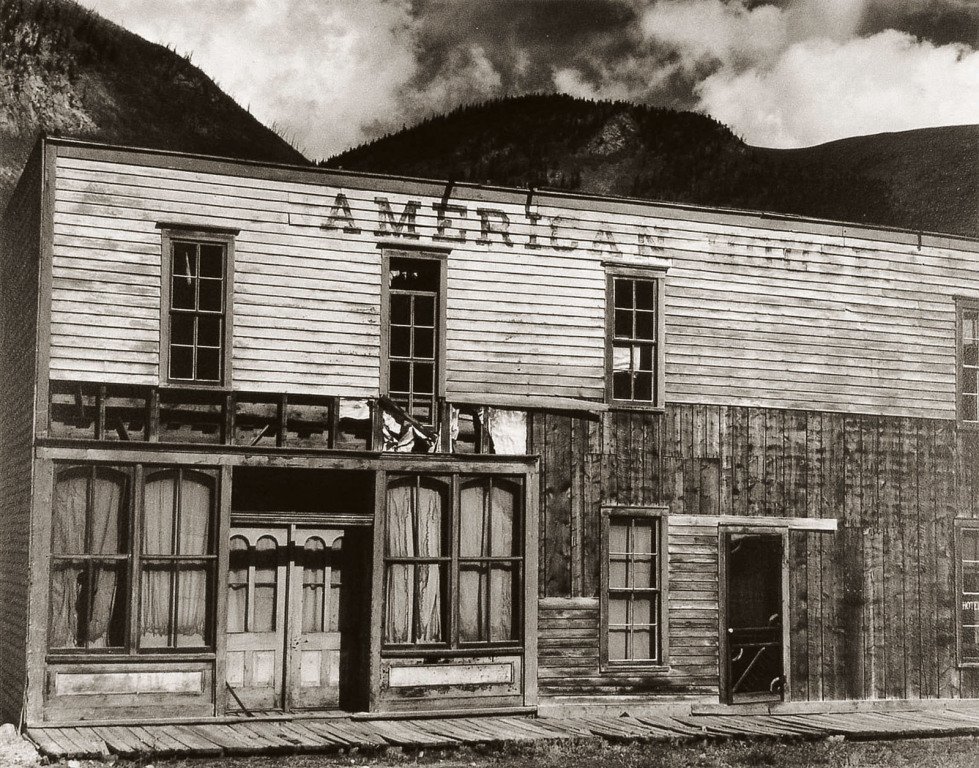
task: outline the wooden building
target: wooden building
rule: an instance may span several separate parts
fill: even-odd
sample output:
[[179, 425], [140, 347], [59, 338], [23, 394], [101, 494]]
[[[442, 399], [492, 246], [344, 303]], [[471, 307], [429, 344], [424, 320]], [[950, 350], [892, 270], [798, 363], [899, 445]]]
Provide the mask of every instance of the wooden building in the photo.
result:
[[719, 703], [979, 697], [979, 241], [773, 215], [262, 164], [49, 139], [38, 144], [2, 223], [0, 403], [0, 708], [31, 723], [225, 717], [265, 711], [523, 711], [586, 703]]

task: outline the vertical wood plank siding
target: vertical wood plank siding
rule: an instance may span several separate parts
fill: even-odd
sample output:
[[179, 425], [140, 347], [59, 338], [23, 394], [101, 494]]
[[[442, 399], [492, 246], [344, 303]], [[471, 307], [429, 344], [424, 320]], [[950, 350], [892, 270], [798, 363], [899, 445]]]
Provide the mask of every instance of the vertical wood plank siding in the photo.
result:
[[0, 718], [15, 721], [20, 712], [24, 688], [30, 567], [29, 556], [34, 389], [35, 381], [39, 251], [40, 246], [41, 186], [40, 152], [32, 156], [0, 225], [0, 389]]
[[[535, 216], [563, 218], [562, 238], [580, 243], [574, 251], [550, 248], [547, 223], [536, 225], [537, 248], [529, 247], [531, 203], [485, 202], [477, 189], [455, 187], [450, 204], [466, 206], [465, 220], [453, 219], [449, 233], [465, 232], [465, 242], [437, 240], [432, 184], [356, 179], [311, 173], [263, 179], [260, 171], [199, 161], [193, 169], [139, 163], [139, 155], [62, 149], [58, 162], [53, 279], [53, 375], [152, 384], [159, 378], [160, 234], [159, 221], [237, 228], [234, 302], [233, 383], [236, 388], [368, 396], [378, 391], [380, 267], [378, 193], [387, 198], [396, 218], [408, 201], [417, 201], [416, 239], [381, 236], [380, 241], [451, 248], [447, 263], [447, 390], [448, 396], [509, 394], [604, 399], [604, 261], [634, 254], [638, 227], [649, 234], [648, 253], [672, 262], [666, 285], [666, 391], [668, 400], [943, 418], [954, 415], [955, 325], [953, 294], [979, 294], [979, 262], [962, 241], [917, 246], [889, 233], [831, 234], [803, 221], [797, 231], [767, 225], [758, 216], [698, 213], [596, 202], [591, 211], [574, 202], [539, 194], [531, 206]], [[509, 216], [509, 245], [493, 230], [482, 244], [478, 209], [487, 204]], [[346, 195], [357, 232], [322, 228], [340, 191]], [[633, 255], [630, 264], [650, 261]]]
[[[957, 667], [955, 653], [954, 518], [979, 518], [979, 488], [975, 458], [979, 453], [979, 433], [957, 430], [953, 421], [702, 405], [668, 405], [665, 413], [611, 412], [592, 422], [556, 414], [535, 414], [533, 436], [542, 455], [541, 562], [540, 659], [542, 695], [620, 693], [717, 694], [718, 574], [716, 527], [669, 523], [670, 673], [604, 674], [599, 671], [598, 630], [599, 555], [597, 526], [602, 505], [667, 505], [671, 515], [729, 515], [836, 518], [840, 527], [836, 533], [789, 532], [791, 700], [979, 697], [979, 668]], [[554, 450], [551, 436], [572, 443]], [[568, 528], [583, 531], [580, 540], [567, 537]], [[572, 573], [582, 573], [579, 588], [573, 588]]]

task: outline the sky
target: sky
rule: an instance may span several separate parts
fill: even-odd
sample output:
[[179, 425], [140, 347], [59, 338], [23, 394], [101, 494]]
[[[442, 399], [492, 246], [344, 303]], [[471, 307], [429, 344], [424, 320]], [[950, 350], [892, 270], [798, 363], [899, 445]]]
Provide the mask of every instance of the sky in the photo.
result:
[[595, 99], [618, 99], [706, 113], [725, 124], [750, 144], [773, 147], [807, 146], [849, 136], [941, 125], [979, 123], [979, 0], [81, 0], [82, 4], [138, 34], [184, 54], [262, 122], [271, 126], [313, 160], [322, 158], [466, 103], [531, 92], [557, 92]]

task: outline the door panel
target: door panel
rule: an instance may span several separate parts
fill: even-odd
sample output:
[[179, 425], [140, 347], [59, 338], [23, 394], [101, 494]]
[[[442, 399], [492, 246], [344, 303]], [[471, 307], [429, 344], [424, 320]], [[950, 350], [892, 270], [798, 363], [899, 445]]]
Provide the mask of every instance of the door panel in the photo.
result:
[[725, 697], [728, 702], [763, 701], [783, 699], [785, 678], [784, 661], [785, 653], [783, 631], [783, 535], [779, 533], [758, 533], [723, 532], [722, 539], [726, 594], [724, 637], [721, 644], [724, 654], [726, 688]]
[[280, 709], [282, 705], [285, 633], [286, 629], [286, 584], [289, 540], [287, 528], [234, 528], [231, 533], [229, 557], [226, 662], [226, 678], [232, 692], [227, 705], [232, 710], [244, 708], [250, 710]]
[[308, 708], [327, 709], [338, 708], [340, 704], [341, 637], [340, 610], [342, 584], [344, 531], [340, 529], [298, 529], [293, 536], [293, 589], [291, 593], [296, 619], [290, 645], [293, 649], [290, 694], [290, 708]]
[[[228, 710], [309, 709], [333, 709], [362, 705], [362, 642], [360, 620], [369, 601], [364, 601], [362, 564], [351, 558], [343, 542], [350, 541], [352, 550], [362, 555], [369, 538], [337, 528], [233, 527], [230, 532], [227, 613], [226, 678], [229, 687]], [[348, 560], [355, 566], [348, 570]]]

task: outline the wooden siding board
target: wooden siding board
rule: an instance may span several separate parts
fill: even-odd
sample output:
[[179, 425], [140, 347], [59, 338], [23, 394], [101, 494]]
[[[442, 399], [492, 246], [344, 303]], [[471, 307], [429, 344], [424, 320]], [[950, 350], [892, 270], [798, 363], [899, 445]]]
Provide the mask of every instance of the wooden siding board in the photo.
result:
[[0, 223], [0, 524], [0, 660], [0, 716], [16, 723], [23, 703], [26, 670], [29, 664], [28, 629], [30, 583], [30, 550], [32, 475], [32, 446], [34, 434], [34, 402], [37, 360], [37, 336], [40, 256], [42, 248], [42, 218], [44, 209], [42, 175], [45, 171], [43, 153], [36, 151], [29, 161]]
[[[661, 415], [612, 410], [591, 424], [588, 449], [593, 459], [604, 459], [604, 470], [596, 477], [586, 463], [588, 501], [581, 504], [583, 540], [602, 504], [671, 505], [679, 512], [783, 518], [837, 519], [838, 531], [789, 531], [790, 699], [815, 701], [866, 698], [960, 697], [978, 682], [954, 664], [954, 595], [951, 585], [952, 520], [960, 513], [955, 502], [977, 491], [965, 473], [957, 471], [953, 459], [964, 439], [951, 422], [892, 417], [670, 404]], [[541, 608], [542, 695], [642, 693], [653, 697], [717, 691], [718, 575], [716, 528], [690, 523], [703, 517], [672, 515], [668, 529], [670, 670], [618, 675], [598, 667], [598, 605], [562, 610], [546, 605]], [[724, 493], [712, 467], [728, 468], [725, 457], [730, 455], [731, 493]], [[581, 542], [582, 578], [599, 561]], [[743, 483], [751, 493], [736, 492]]]
[[[612, 231], [624, 248], [633, 247], [639, 226], [652, 235], [654, 247], [673, 260], [667, 287], [667, 391], [673, 401], [839, 410], [853, 406], [869, 412], [937, 417], [953, 413], [954, 359], [948, 352], [955, 330], [950, 293], [976, 277], [975, 263], [964, 242], [934, 237], [921, 245], [890, 233], [877, 242], [872, 231], [840, 225], [786, 227], [779, 220], [690, 210], [666, 215], [654, 206], [544, 196], [534, 199], [541, 216], [568, 215], [568, 234], [583, 246], [566, 253], [525, 248], [529, 228], [522, 207], [501, 191], [481, 191], [461, 185], [453, 200], [469, 207], [466, 243], [453, 243], [448, 270], [447, 392], [498, 394], [520, 386], [542, 394], [603, 399], [603, 259], [610, 255], [592, 242], [597, 228]], [[425, 243], [435, 223], [433, 184], [315, 174], [300, 177], [250, 178], [251, 169], [224, 164], [184, 169], [176, 157], [152, 161], [145, 155], [118, 156], [114, 162], [62, 147], [57, 204], [55, 289], [60, 301], [113, 307], [121, 302], [107, 284], [130, 289], [127, 305], [152, 310], [156, 295], [138, 296], [138, 273], [149, 277], [160, 261], [156, 221], [171, 219], [239, 227], [235, 336], [270, 325], [260, 307], [301, 310], [288, 304], [310, 302], [308, 316], [328, 319], [317, 326], [321, 336], [344, 313], [339, 304], [357, 297], [376, 310], [379, 256], [370, 233], [377, 220], [371, 183], [385, 189], [396, 211], [409, 198], [421, 202], [416, 222]], [[277, 371], [276, 359], [250, 356], [262, 346], [254, 337], [235, 347], [234, 379], [243, 385], [303, 383], [304, 391], [353, 393], [360, 380], [377, 378], [377, 369], [354, 372], [357, 360], [329, 364], [333, 385], [324, 382], [323, 368]], [[478, 246], [475, 207], [488, 194], [509, 217], [514, 246]], [[346, 236], [317, 228], [339, 189], [345, 192], [363, 234]], [[92, 358], [121, 360], [131, 351], [95, 338], [83, 345]], [[347, 329], [338, 331], [326, 349], [332, 361], [345, 358]], [[687, 487], [715, 485], [715, 468], [701, 465], [699, 479], [686, 478]], [[281, 341], [300, 342], [305, 329], [301, 325], [281, 326]], [[85, 278], [87, 268], [113, 275], [98, 290]], [[361, 334], [376, 339], [378, 330], [369, 311], [360, 319]], [[515, 361], [534, 357], [538, 368], [521, 371]], [[126, 374], [152, 380], [151, 366]], [[56, 320], [68, 323], [67, 307], [57, 305]], [[74, 300], [64, 293], [69, 282], [75, 284]], [[125, 328], [121, 310], [114, 327]]]

